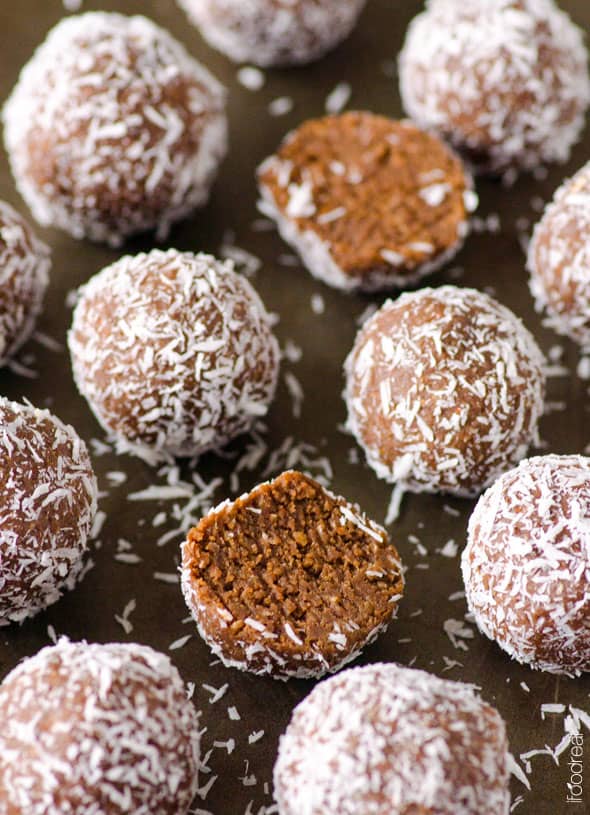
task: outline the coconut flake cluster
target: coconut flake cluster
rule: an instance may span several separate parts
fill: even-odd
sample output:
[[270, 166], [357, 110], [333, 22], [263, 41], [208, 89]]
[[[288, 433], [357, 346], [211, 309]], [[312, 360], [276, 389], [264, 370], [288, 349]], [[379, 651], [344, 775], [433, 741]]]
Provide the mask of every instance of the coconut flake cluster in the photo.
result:
[[232, 262], [221, 262], [208, 255], [154, 250], [148, 254], [124, 257], [98, 273], [81, 290], [68, 339], [75, 382], [102, 426], [114, 436], [120, 451], [135, 453], [151, 461], [170, 456], [194, 456], [223, 445], [250, 428], [257, 419], [266, 414], [276, 389], [280, 352], [272, 331], [270, 317], [249, 281], [234, 271]]
[[214, 176], [226, 150], [225, 92], [215, 79], [167, 32], [142, 16], [128, 17], [113, 13], [93, 12], [65, 18], [54, 28], [25, 67], [4, 109], [5, 142], [17, 186], [40, 225], [59, 227], [74, 236], [119, 245], [126, 237], [147, 230], [156, 230], [164, 238], [170, 226], [206, 202]]
[[196, 789], [199, 754], [198, 717], [186, 696], [184, 684], [168, 658], [147, 647], [134, 644], [89, 645], [62, 640], [55, 646], [45, 648], [16, 667], [0, 684], [0, 815], [63, 815], [68, 812], [93, 815], [186, 815]]
[[590, 161], [557, 190], [553, 201], [546, 209], [535, 229], [528, 253], [528, 266], [530, 274], [530, 286], [538, 311], [544, 311], [548, 316], [547, 323], [560, 334], [569, 336], [585, 348], [590, 347]]
[[300, 65], [316, 60], [335, 47], [351, 33], [367, 0], [177, 0], [209, 44], [236, 62], [251, 62], [262, 67]]
[[508, 747], [504, 723], [499, 714], [476, 695], [472, 686], [440, 679], [427, 673], [391, 664], [379, 664], [345, 671], [319, 684], [295, 710], [286, 732], [281, 739], [274, 774], [275, 794], [280, 815], [405, 815], [410, 812], [427, 815], [507, 815], [510, 803], [507, 762]]
[[590, 671], [590, 470], [590, 459], [580, 456], [548, 455], [529, 459], [501, 477], [481, 498], [470, 520], [468, 542], [462, 557], [462, 567], [468, 604], [480, 630], [518, 661], [551, 673], [576, 675]]
[[537, 435], [537, 423], [543, 411], [545, 385], [544, 358], [531, 334], [511, 311], [484, 293], [472, 289], [444, 286], [405, 294], [395, 301], [388, 301], [361, 329], [345, 365], [348, 427], [366, 453], [367, 460], [379, 477], [417, 492], [443, 492], [463, 496], [474, 496], [522, 458]]
[[43, 299], [48, 285], [51, 262], [49, 248], [38, 239], [26, 221], [7, 203], [0, 201], [0, 366], [5, 365], [30, 336], [42, 307]]
[[430, 0], [425, 11], [411, 22], [399, 62], [402, 100], [406, 111], [420, 126], [435, 130], [468, 155], [480, 170], [496, 173], [511, 169], [532, 169], [543, 163], [566, 161], [583, 128], [586, 110], [590, 102], [590, 81], [583, 32], [550, 0]]
[[23, 621], [56, 602], [66, 589], [73, 589], [84, 571], [84, 558], [97, 504], [97, 485], [86, 447], [75, 431], [48, 412], [0, 398], [0, 481], [2, 489], [0, 503], [0, 626]]

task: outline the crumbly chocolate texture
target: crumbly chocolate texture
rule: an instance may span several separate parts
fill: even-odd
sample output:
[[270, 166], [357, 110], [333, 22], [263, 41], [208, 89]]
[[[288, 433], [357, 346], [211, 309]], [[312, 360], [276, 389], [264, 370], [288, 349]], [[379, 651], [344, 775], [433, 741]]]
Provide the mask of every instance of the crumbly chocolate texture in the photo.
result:
[[500, 478], [480, 499], [470, 520], [467, 545], [462, 556], [462, 567], [468, 605], [481, 631], [515, 659], [534, 668], [557, 674], [579, 675], [590, 670], [590, 531], [588, 524], [590, 513], [590, 459], [585, 457], [548, 455], [529, 459]]
[[367, 0], [177, 0], [210, 45], [222, 52], [236, 62], [249, 62], [264, 67], [302, 65], [318, 59], [345, 39], [353, 29]]
[[258, 171], [262, 210], [276, 221], [283, 238], [298, 251], [311, 273], [330, 285], [347, 290], [374, 290], [409, 285], [437, 268], [458, 251], [467, 232], [468, 211], [475, 208], [477, 199], [460, 161], [438, 138], [422, 131], [408, 121], [395, 121], [366, 112], [354, 112], [308, 121], [288, 136], [276, 154], [265, 161]]
[[546, 311], [548, 324], [560, 334], [570, 337], [586, 349], [590, 346], [590, 162], [559, 188], [535, 229], [528, 253], [528, 267], [530, 274], [530, 286], [538, 311]]
[[369, 463], [380, 477], [417, 492], [445, 492], [462, 496], [475, 495], [521, 459], [536, 438], [538, 421], [543, 412], [545, 387], [544, 358], [531, 334], [513, 313], [483, 292], [448, 286], [401, 295], [396, 302], [388, 301], [361, 329], [345, 365], [348, 427], [365, 451]]
[[421, 126], [435, 130], [466, 155], [478, 171], [494, 173], [524, 169], [531, 170], [545, 162], [566, 162], [582, 130], [590, 96], [587, 53], [582, 32], [552, 0], [430, 0], [425, 10], [410, 25], [399, 60], [400, 88], [405, 111]]
[[66, 589], [73, 589], [83, 573], [87, 542], [97, 506], [97, 485], [86, 446], [71, 427], [63, 424], [48, 412], [0, 398], [0, 626], [23, 621], [57, 601]]
[[63, 19], [51, 32], [24, 69], [4, 110], [5, 142], [17, 186], [41, 225], [58, 227], [78, 238], [86, 237], [118, 246], [129, 235], [155, 229], [163, 239], [171, 225], [206, 202], [211, 184], [226, 148], [225, 92], [219, 84], [170, 34], [143, 17], [92, 12]]
[[279, 678], [314, 677], [334, 671], [357, 656], [364, 645], [373, 640], [395, 615], [404, 584], [399, 556], [384, 530], [368, 519], [357, 506], [333, 495], [312, 479], [291, 470], [231, 503], [227, 502], [212, 510], [190, 533], [183, 547], [182, 582], [185, 599], [197, 622], [200, 633], [226, 665]]
[[393, 664], [379, 664], [350, 669], [317, 685], [296, 709], [281, 741], [273, 776], [279, 815], [475, 815], [508, 815], [510, 805], [507, 739], [505, 725], [497, 711], [479, 698], [471, 685], [443, 680], [432, 675]]
[[48, 247], [38, 239], [27, 222], [7, 203], [0, 201], [0, 366], [5, 365], [30, 336], [42, 307], [43, 298], [49, 281], [50, 255]]
[[276, 389], [280, 352], [272, 331], [270, 318], [252, 285], [234, 270], [232, 262], [221, 262], [208, 255], [154, 250], [148, 254], [124, 257], [92, 278], [81, 290], [68, 339], [75, 382], [102, 426], [113, 435], [119, 451], [134, 453], [154, 462], [169, 456], [195, 456], [222, 445], [249, 429], [256, 419], [266, 414]]
[[169, 658], [147, 647], [134, 644], [89, 645], [62, 640], [21, 663], [7, 676], [0, 687], [0, 815], [64, 815], [70, 813], [96, 815], [186, 815], [196, 790], [200, 752], [197, 716], [180, 677]]

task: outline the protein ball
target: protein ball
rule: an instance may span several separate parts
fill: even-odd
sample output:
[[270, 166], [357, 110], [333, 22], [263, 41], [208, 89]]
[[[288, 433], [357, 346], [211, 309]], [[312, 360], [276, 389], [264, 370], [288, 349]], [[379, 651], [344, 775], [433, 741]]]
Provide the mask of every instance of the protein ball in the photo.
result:
[[538, 421], [543, 411], [545, 385], [544, 358], [531, 334], [511, 311], [486, 294], [471, 289], [445, 286], [402, 295], [396, 302], [388, 301], [361, 329], [345, 365], [348, 427], [364, 450], [369, 463], [379, 477], [417, 492], [443, 492], [467, 497], [477, 494], [522, 458], [536, 438]]
[[590, 459], [580, 456], [548, 455], [529, 459], [501, 477], [480, 499], [469, 521], [468, 543], [462, 556], [462, 567], [468, 603], [479, 629], [515, 659], [532, 667], [558, 674], [578, 675], [590, 670], [590, 565]]
[[223, 445], [250, 428], [258, 417], [265, 415], [276, 390], [280, 353], [267, 312], [250, 283], [235, 272], [231, 262], [221, 262], [208, 255], [155, 250], [150, 253], [124, 257], [94, 276], [81, 290], [68, 338], [75, 382], [101, 425], [116, 439], [118, 451], [133, 452], [151, 461], [169, 456], [195, 456]]
[[234, 502], [226, 501], [206, 515], [190, 533], [182, 549], [182, 586], [186, 602], [196, 621], [200, 634], [226, 666], [284, 679], [291, 677], [317, 677], [340, 668], [355, 657], [395, 616], [404, 585], [400, 559], [385, 530], [367, 518], [357, 506], [335, 496], [310, 477], [289, 470], [271, 482], [260, 485]]
[[48, 283], [51, 263], [49, 248], [37, 238], [25, 220], [7, 203], [0, 201], [0, 366], [6, 365], [9, 360], [31, 335], [37, 318], [41, 310], [43, 300]]
[[351, 33], [367, 0], [178, 0], [179, 5], [185, 10], [190, 20], [200, 29], [200, 33], [209, 44], [236, 62], [250, 62], [263, 67], [301, 65], [317, 60], [335, 47]]
[[422, 127], [434, 129], [467, 155], [479, 171], [499, 173], [509, 170], [531, 170], [545, 162], [566, 162], [583, 128], [586, 110], [590, 101], [590, 80], [583, 32], [550, 0], [429, 0], [426, 8], [410, 25], [399, 61], [401, 95], [406, 112]]
[[547, 312], [549, 325], [559, 333], [570, 337], [584, 347], [590, 347], [590, 162], [561, 186], [535, 229], [528, 253], [528, 267], [530, 274], [530, 287], [538, 310]]
[[0, 565], [0, 626], [23, 621], [56, 602], [66, 589], [73, 589], [83, 573], [87, 542], [97, 507], [97, 484], [86, 447], [72, 427], [65, 425], [50, 413], [0, 397]]
[[427, 673], [391, 664], [378, 664], [348, 670], [317, 685], [296, 709], [281, 741], [273, 776], [279, 815], [410, 815], [508, 815], [510, 805], [507, 739], [504, 722], [496, 710], [482, 701], [470, 685], [440, 679]]
[[277, 153], [263, 163], [258, 172], [262, 212], [277, 222], [280, 234], [299, 254], [310, 272], [325, 283], [339, 289], [373, 291], [410, 285], [439, 268], [459, 251], [468, 230], [468, 214], [477, 207], [477, 198], [460, 160], [436, 137], [420, 130], [409, 121], [394, 121], [368, 112], [353, 112], [309, 121], [287, 136]]
[[148, 647], [135, 644], [91, 645], [60, 640], [56, 646], [44, 648], [33, 657], [25, 660], [8, 675], [0, 686], [0, 815], [61, 815], [79, 813], [90, 815], [185, 815], [196, 791], [199, 760], [198, 717], [187, 698], [184, 683], [168, 658]]
[[164, 239], [171, 224], [189, 215], [208, 199], [209, 189], [226, 150], [225, 92], [217, 82], [170, 34], [144, 17], [94, 12], [64, 18], [51, 32], [24, 69], [4, 110], [5, 142], [17, 186], [40, 225], [59, 227], [79, 239], [84, 237], [118, 246], [130, 235], [153, 229]]

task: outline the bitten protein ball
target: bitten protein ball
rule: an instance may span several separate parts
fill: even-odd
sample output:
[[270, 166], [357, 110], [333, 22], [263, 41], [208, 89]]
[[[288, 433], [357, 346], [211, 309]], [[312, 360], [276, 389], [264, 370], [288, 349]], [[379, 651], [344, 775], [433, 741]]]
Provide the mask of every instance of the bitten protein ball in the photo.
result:
[[162, 239], [171, 225], [206, 202], [216, 171], [226, 151], [225, 92], [218, 82], [165, 31], [144, 17], [92, 12], [63, 19], [51, 32], [24, 69], [4, 109], [5, 142], [16, 184], [40, 225], [62, 228], [73, 236], [120, 245], [127, 236], [154, 229]]
[[348, 670], [321, 683], [295, 708], [290, 724], [281, 739], [273, 777], [279, 815], [411, 815], [508, 815], [510, 805], [507, 739], [504, 722], [496, 710], [482, 701], [468, 684], [443, 680], [424, 672], [390, 664], [378, 664]]
[[194, 456], [221, 446], [250, 428], [257, 418], [265, 415], [276, 390], [280, 351], [272, 331], [270, 318], [250, 282], [234, 271], [232, 262], [221, 262], [208, 255], [155, 250], [150, 253], [124, 257], [94, 276], [81, 290], [68, 338], [75, 382], [102, 426], [115, 437], [119, 451], [132, 452], [154, 461], [167, 456]]
[[486, 294], [471, 289], [445, 286], [402, 295], [398, 300], [387, 302], [361, 329], [345, 365], [348, 427], [366, 453], [368, 462], [380, 477], [416, 492], [444, 492], [462, 496], [474, 496], [522, 458], [536, 437], [538, 420], [543, 411], [545, 383], [544, 359], [533, 337], [513, 313]]
[[538, 311], [546, 311], [549, 325], [560, 334], [568, 336], [584, 347], [590, 347], [590, 162], [575, 175], [561, 186], [535, 229], [528, 253], [528, 266], [530, 274], [530, 286]]
[[308, 63], [318, 59], [335, 47], [351, 33], [367, 0], [178, 0], [179, 5], [185, 10], [190, 20], [200, 29], [200, 33], [209, 44], [236, 62], [251, 62], [262, 67], [281, 66], [285, 67]]
[[189, 534], [182, 550], [182, 589], [202, 637], [227, 666], [284, 679], [291, 677], [317, 677], [337, 670], [358, 655], [394, 617], [405, 585], [399, 556], [384, 529], [368, 519], [357, 506], [329, 492], [317, 482], [302, 473], [287, 471], [271, 482], [260, 485], [234, 502], [227, 501], [211, 511]]
[[198, 719], [180, 676], [168, 658], [146, 646], [131, 644], [90, 645], [62, 640], [20, 663], [4, 680], [0, 688], [0, 815], [62, 815], [66, 813], [92, 815], [185, 815], [196, 791], [199, 750]]
[[426, 9], [411, 23], [399, 61], [402, 100], [406, 111], [420, 126], [437, 131], [465, 154], [481, 172], [502, 173], [507, 170], [531, 170], [545, 162], [565, 162], [581, 133], [590, 97], [587, 54], [582, 31], [550, 0], [429, 0]]
[[339, 289], [373, 291], [410, 285], [437, 269], [457, 253], [467, 233], [469, 213], [477, 206], [477, 198], [460, 160], [436, 137], [420, 130], [409, 121], [395, 121], [366, 112], [353, 112], [309, 121], [287, 136], [277, 153], [263, 163], [258, 172], [262, 211], [276, 222], [281, 235], [299, 254], [310, 272], [325, 283]]
[[468, 605], [480, 630], [518, 661], [551, 673], [577, 675], [590, 670], [590, 459], [586, 457], [549, 455], [525, 460], [518, 467], [503, 475], [480, 499], [470, 520], [467, 546], [461, 558]]
[[43, 298], [48, 284], [51, 261], [48, 247], [37, 238], [25, 220], [7, 203], [0, 201], [0, 366], [5, 365], [8, 361], [30, 336], [42, 307]]
[[57, 601], [66, 589], [72, 589], [82, 575], [88, 538], [97, 506], [97, 485], [86, 447], [75, 431], [48, 412], [0, 398], [0, 626], [24, 620]]

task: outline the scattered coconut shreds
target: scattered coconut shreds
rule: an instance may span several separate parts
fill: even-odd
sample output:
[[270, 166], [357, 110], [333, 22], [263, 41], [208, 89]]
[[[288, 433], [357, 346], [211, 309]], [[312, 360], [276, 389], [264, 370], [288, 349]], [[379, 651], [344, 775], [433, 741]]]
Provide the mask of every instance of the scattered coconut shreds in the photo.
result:
[[229, 706], [227, 710], [229, 719], [233, 721], [237, 721], [241, 720], [241, 717], [236, 707], [234, 706]]
[[143, 490], [129, 494], [126, 498], [130, 501], [155, 501], [185, 499], [191, 497], [192, 493], [192, 489], [191, 485], [185, 485], [171, 486], [165, 485], [161, 486], [157, 485], [153, 485]]
[[256, 256], [242, 248], [228, 243], [223, 243], [220, 249], [220, 256], [225, 260], [232, 260], [239, 272], [248, 278], [253, 278], [262, 267], [262, 261]]
[[57, 644], [58, 640], [58, 637], [55, 629], [53, 625], [49, 624], [47, 627], [47, 633], [48, 637], [53, 644]]
[[266, 80], [265, 74], [258, 68], [251, 66], [244, 66], [237, 71], [237, 81], [245, 88], [253, 92], [261, 90], [264, 87]]
[[463, 641], [466, 639], [474, 639], [474, 633], [473, 629], [468, 627], [463, 621], [450, 618], [443, 623], [443, 629], [454, 647], [458, 650], [468, 651], [468, 645]]
[[298, 363], [301, 359], [303, 355], [303, 352], [300, 346], [295, 343], [292, 339], [287, 339], [284, 347], [282, 350], [282, 357], [289, 362], [294, 363]]
[[312, 312], [317, 315], [322, 315], [325, 311], [325, 301], [322, 295], [318, 293], [312, 295], [310, 303]]
[[276, 98], [269, 103], [268, 108], [269, 114], [274, 117], [280, 117], [288, 114], [293, 110], [294, 104], [292, 98], [284, 96]]
[[443, 511], [451, 516], [455, 517], [459, 517], [461, 513], [460, 512], [459, 510], [447, 504], [443, 504]]
[[107, 479], [113, 487], [119, 486], [127, 481], [127, 474], [122, 471], [111, 471], [106, 473], [106, 477]]
[[216, 688], [207, 684], [203, 683], [202, 686], [203, 690], [210, 694], [209, 703], [212, 705], [216, 703], [221, 699], [222, 699], [227, 692], [229, 688], [228, 682], [219, 688]]
[[11, 359], [7, 362], [7, 366], [11, 372], [18, 376], [30, 379], [35, 379], [39, 377], [39, 372], [31, 368], [15, 359]]
[[169, 584], [179, 584], [179, 575], [175, 573], [154, 572], [153, 575], [154, 580], [162, 582]]
[[463, 663], [445, 656], [443, 656], [443, 661], [445, 665], [444, 670], [443, 668], [443, 673], [458, 667], [463, 667]]
[[577, 367], [577, 375], [580, 379], [585, 380], [590, 380], [590, 357], [586, 356], [582, 356], [579, 361]]
[[298, 418], [301, 416], [303, 400], [304, 400], [304, 392], [300, 382], [292, 372], [288, 371], [283, 376], [284, 381], [292, 401], [292, 412], [294, 417]]
[[345, 82], [339, 82], [328, 96], [325, 103], [325, 109], [327, 114], [333, 115], [341, 113], [347, 105], [350, 100], [352, 93], [352, 89], [349, 83]]
[[64, 346], [52, 337], [38, 330], [36, 330], [32, 335], [32, 339], [36, 341], [40, 345], [56, 353], [60, 353], [64, 351]]
[[248, 742], [249, 744], [253, 744], [257, 742], [261, 739], [262, 739], [265, 734], [265, 730], [259, 730], [261, 731], [256, 731], [249, 734], [248, 738]]
[[190, 639], [192, 639], [193, 634], [189, 634], [179, 638], [174, 641], [168, 646], [168, 650], [173, 651], [178, 650], [184, 647], [188, 643]]
[[136, 610], [137, 605], [136, 601], [133, 597], [126, 605], [121, 615], [114, 615], [116, 622], [120, 624], [126, 634], [129, 635], [133, 631], [134, 627], [129, 618], [132, 613]]
[[96, 513], [91, 530], [90, 535], [90, 539], [96, 539], [100, 534], [103, 528], [105, 522], [107, 518], [106, 512], [102, 510], [98, 510]]
[[458, 545], [454, 539], [449, 539], [445, 544], [439, 551], [440, 554], [445, 557], [452, 558], [456, 557], [458, 553], [459, 549]]
[[530, 693], [530, 689], [526, 682], [522, 681], [520, 684], [520, 686], [524, 692], [529, 693]]
[[63, 0], [63, 5], [66, 11], [71, 12], [75, 12], [79, 11], [82, 7], [83, 0]]
[[510, 773], [518, 780], [530, 791], [531, 787], [530, 783], [523, 770], [514, 757], [511, 753], [508, 753], [508, 768]]
[[234, 750], [236, 745], [235, 739], [231, 738], [225, 741], [214, 741], [212, 745], [216, 748], [226, 750], [229, 756]]
[[139, 555], [132, 553], [122, 552], [114, 555], [114, 560], [129, 565], [135, 565], [141, 563], [142, 559]]
[[566, 711], [566, 707], [564, 704], [556, 703], [541, 704], [541, 716], [544, 720], [547, 715], [562, 714]]

